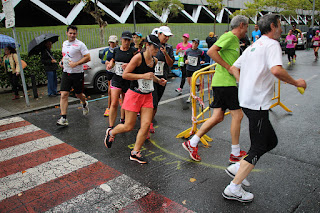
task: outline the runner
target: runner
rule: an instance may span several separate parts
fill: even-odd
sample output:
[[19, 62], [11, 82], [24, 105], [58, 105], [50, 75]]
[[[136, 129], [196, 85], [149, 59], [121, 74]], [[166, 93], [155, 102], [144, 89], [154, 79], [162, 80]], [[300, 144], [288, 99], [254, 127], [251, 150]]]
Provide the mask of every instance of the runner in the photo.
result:
[[[135, 52], [134, 48], [130, 47], [130, 43], [132, 38], [132, 34], [128, 31], [123, 31], [121, 38], [121, 46], [114, 49], [113, 55], [112, 59], [108, 62], [106, 62], [106, 67], [108, 71], [114, 67], [115, 67], [115, 74], [112, 78], [111, 83], [111, 103], [109, 115], [109, 128], [113, 128], [114, 126], [117, 115], [117, 111], [119, 103], [119, 98], [121, 94], [122, 104], [126, 93], [130, 85], [130, 81], [123, 79], [122, 76], [123, 72], [132, 58], [134, 56]], [[124, 123], [125, 116], [123, 108], [121, 110], [120, 123]]]
[[64, 126], [68, 126], [67, 113], [68, 103], [68, 99], [71, 89], [73, 88], [77, 98], [81, 100], [83, 111], [83, 115], [87, 115], [89, 111], [88, 105], [85, 94], [83, 93], [84, 89], [84, 73], [82, 64], [83, 64], [91, 60], [89, 51], [84, 43], [77, 39], [78, 32], [77, 31], [77, 27], [71, 25], [67, 27], [67, 33], [68, 40], [63, 42], [62, 53], [63, 57], [59, 64], [63, 69], [60, 92], [61, 96], [60, 100], [61, 118], [57, 121], [57, 125]]
[[320, 44], [320, 39], [319, 32], [320, 32], [318, 29], [315, 34], [315, 37], [314, 35], [311, 42], [313, 45], [314, 53], [315, 57], [315, 61], [317, 61], [319, 56], [318, 57], [318, 52]]
[[261, 30], [260, 32], [259, 28], [257, 24], [255, 24], [254, 28], [254, 32], [253, 30], [251, 36], [252, 34], [252, 43], [253, 43], [258, 39], [261, 37]]
[[[295, 35], [297, 39], [298, 39], [300, 35], [302, 39], [303, 37], [303, 35], [301, 30], [297, 29], [295, 24], [293, 24], [292, 27], [292, 31], [294, 35]], [[297, 62], [296, 61], [296, 54], [295, 54], [293, 59], [293, 63]]]
[[287, 43], [286, 48], [286, 49], [288, 56], [288, 65], [291, 65], [292, 63], [291, 58], [294, 59], [295, 51], [295, 47], [297, 43], [297, 39], [295, 35], [294, 36], [292, 30], [289, 30], [288, 35], [286, 37], [285, 42]]
[[191, 93], [192, 95], [191, 86], [191, 82], [193, 73], [198, 70], [201, 69], [201, 64], [204, 64], [205, 62], [205, 58], [204, 51], [199, 49], [198, 48], [199, 44], [199, 40], [200, 39], [196, 38], [192, 40], [192, 47], [186, 50], [184, 57], [186, 66], [186, 74], [188, 83], [190, 87], [190, 95], [188, 99], [187, 98], [187, 103], [190, 103], [191, 99]]
[[[168, 75], [170, 71], [171, 66], [172, 67], [175, 60], [172, 46], [168, 44], [167, 43], [170, 37], [173, 36], [169, 27], [165, 26], [161, 26], [158, 31], [158, 37], [160, 41], [161, 45], [160, 49], [156, 57], [158, 60], [157, 64], [155, 68], [155, 74], [159, 79], [163, 78], [167, 80]], [[158, 104], [164, 92], [165, 88], [166, 85], [161, 85], [155, 82], [154, 85], [154, 91], [152, 92], [153, 98], [153, 103], [154, 107], [153, 112], [153, 120], [157, 111]], [[155, 131], [154, 127], [152, 122], [150, 125], [150, 133], [154, 133]]]
[[249, 120], [249, 129], [251, 144], [248, 154], [238, 163], [233, 164], [226, 169], [227, 173], [234, 178], [226, 188], [222, 194], [226, 199], [235, 200], [242, 202], [251, 202], [255, 198], [253, 194], [244, 190], [241, 185], [242, 181], [245, 179], [255, 166], [257, 162], [262, 155], [276, 147], [278, 140], [273, 128], [270, 122], [268, 112], [272, 103], [274, 82], [274, 76], [283, 81], [298, 87], [306, 88], [306, 82], [302, 79], [294, 80], [282, 66], [282, 51], [279, 42], [276, 40], [280, 38], [282, 32], [280, 18], [278, 15], [268, 14], [260, 18], [259, 22], [259, 26], [263, 35], [259, 40], [249, 47], [244, 53], [234, 64], [230, 70], [230, 74], [232, 74], [239, 80], [240, 75], [239, 90], [239, 97], [240, 105]]
[[241, 122], [243, 115], [238, 102], [238, 92], [235, 78], [230, 75], [228, 71], [233, 63], [236, 61], [239, 56], [239, 40], [245, 36], [247, 31], [249, 20], [245, 16], [239, 15], [233, 18], [230, 24], [232, 30], [222, 35], [214, 45], [209, 49], [207, 53], [211, 58], [218, 63], [215, 74], [212, 80], [212, 88], [214, 100], [211, 104], [213, 108], [213, 115], [207, 120], [190, 140], [183, 143], [183, 147], [189, 152], [191, 158], [196, 161], [201, 161], [201, 158], [198, 154], [198, 145], [200, 138], [204, 135], [216, 125], [223, 121], [225, 110], [229, 108], [232, 118], [230, 131], [232, 140], [231, 151], [229, 162], [237, 162], [246, 155], [246, 151], [241, 151], [239, 143], [240, 129]]
[[175, 90], [177, 93], [182, 94], [182, 90], [184, 86], [185, 82], [186, 74], [186, 67], [184, 63], [184, 57], [186, 50], [192, 47], [192, 44], [188, 43], [190, 37], [188, 33], [186, 33], [182, 35], [183, 42], [179, 43], [176, 47], [176, 54], [179, 54], [178, 67], [180, 67], [182, 74], [181, 80], [180, 87]]
[[131, 35], [133, 35], [132, 41], [134, 41], [130, 44], [132, 45], [130, 46], [135, 48], [135, 51], [140, 52], [140, 50], [141, 52], [143, 45], [142, 46], [143, 42], [144, 38], [143, 40], [142, 35], [140, 32], [135, 32]]
[[[109, 62], [112, 58], [114, 50], [118, 45], [118, 39], [116, 35], [111, 35], [108, 40], [109, 46], [110, 47], [105, 48], [103, 52], [103, 57], [101, 61], [101, 63], [106, 65], [109, 63], [105, 63], [108, 61]], [[110, 107], [111, 103], [111, 80], [113, 76], [115, 71], [114, 67], [110, 70], [105, 70], [107, 71], [108, 89], [108, 106], [105, 111], [104, 116], [109, 116]]]
[[125, 112], [126, 119], [124, 124], [117, 125], [114, 129], [110, 128], [107, 129], [104, 143], [107, 148], [111, 148], [115, 136], [118, 134], [130, 131], [133, 129], [136, 123], [137, 115], [140, 111], [141, 115], [141, 126], [137, 135], [135, 145], [130, 155], [130, 160], [136, 161], [142, 164], [148, 163], [147, 161], [142, 155], [140, 151], [148, 134], [151, 121], [152, 121], [153, 111], [152, 90], [153, 92], [153, 82], [156, 82], [164, 87], [167, 81], [163, 78], [159, 79], [154, 75], [155, 67], [157, 63], [157, 59], [153, 56], [156, 56], [159, 50], [160, 42], [157, 36], [153, 35], [149, 35], [146, 39], [146, 51], [138, 54], [134, 56], [123, 73], [123, 78], [131, 81], [130, 88], [127, 93], [123, 105]]

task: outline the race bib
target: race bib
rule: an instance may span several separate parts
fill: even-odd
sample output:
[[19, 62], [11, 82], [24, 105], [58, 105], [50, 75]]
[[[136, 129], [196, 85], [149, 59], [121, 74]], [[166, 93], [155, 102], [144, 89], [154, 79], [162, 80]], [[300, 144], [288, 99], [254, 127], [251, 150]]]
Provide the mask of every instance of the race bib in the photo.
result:
[[63, 57], [63, 64], [64, 68], [70, 68], [70, 65], [69, 64], [71, 60], [68, 58]]
[[123, 66], [124, 62], [115, 62], [115, 67], [114, 65], [115, 73], [116, 75], [121, 76], [122, 76], [124, 70], [122, 68], [122, 64]]
[[186, 51], [187, 50], [181, 50], [183, 51], [179, 52], [179, 57], [184, 57], [184, 55]]
[[287, 44], [291, 45], [292, 44], [292, 40], [287, 40]]
[[106, 70], [111, 73], [115, 73], [115, 69], [116, 71], [115, 67], [115, 66], [109, 70]]
[[313, 44], [314, 46], [318, 46], [319, 45], [319, 41], [314, 41]]
[[137, 80], [138, 84], [138, 90], [143, 93], [149, 93], [153, 91], [154, 91], [153, 82], [153, 80], [139, 79]]
[[159, 76], [163, 76], [164, 70], [164, 66], [165, 62], [161, 61], [158, 61], [158, 62], [155, 67], [155, 75]]
[[198, 60], [198, 58], [193, 56], [188, 56], [188, 64], [191, 66], [197, 66]]

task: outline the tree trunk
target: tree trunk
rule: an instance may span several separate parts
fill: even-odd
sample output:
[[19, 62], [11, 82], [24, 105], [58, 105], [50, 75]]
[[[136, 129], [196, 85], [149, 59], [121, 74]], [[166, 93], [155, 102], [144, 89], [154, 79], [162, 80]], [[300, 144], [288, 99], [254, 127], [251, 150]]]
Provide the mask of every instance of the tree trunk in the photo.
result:
[[100, 24], [99, 30], [100, 44], [100, 46], [105, 46], [105, 32], [104, 34], [105, 30], [105, 26], [103, 25], [101, 26]]

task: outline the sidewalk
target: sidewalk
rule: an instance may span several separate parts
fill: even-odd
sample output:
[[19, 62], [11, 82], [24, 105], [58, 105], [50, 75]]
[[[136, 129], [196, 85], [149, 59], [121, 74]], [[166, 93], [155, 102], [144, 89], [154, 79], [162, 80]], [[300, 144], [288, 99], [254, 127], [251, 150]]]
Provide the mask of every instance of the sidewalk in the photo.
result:
[[[44, 85], [38, 87], [38, 98], [36, 99], [34, 98], [32, 89], [29, 89], [28, 92], [30, 105], [29, 108], [26, 104], [26, 102], [22, 91], [19, 92], [20, 98], [21, 99], [16, 100], [12, 100], [13, 96], [13, 93], [11, 92], [11, 88], [0, 88], [0, 118], [2, 118], [23, 113], [30, 112], [43, 109], [52, 107], [59, 106], [60, 102], [60, 96], [52, 97], [48, 97], [47, 92], [47, 87], [48, 86]], [[69, 97], [69, 103], [79, 102], [78, 98]]]

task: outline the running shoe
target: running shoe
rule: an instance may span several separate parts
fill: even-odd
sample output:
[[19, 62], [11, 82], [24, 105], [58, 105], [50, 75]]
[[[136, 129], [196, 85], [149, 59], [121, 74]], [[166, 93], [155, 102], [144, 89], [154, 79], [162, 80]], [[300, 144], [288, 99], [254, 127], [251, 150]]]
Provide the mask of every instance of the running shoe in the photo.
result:
[[147, 162], [147, 161], [141, 154], [141, 152], [139, 152], [136, 154], [132, 154], [132, 151], [130, 154], [130, 160], [135, 161], [136, 161], [141, 164], [146, 164]]
[[239, 190], [233, 191], [232, 192], [231, 187], [229, 184], [225, 189], [223, 193], [222, 194], [224, 198], [231, 200], [236, 200], [242, 202], [249, 202], [253, 201], [254, 195], [252, 193], [245, 191], [241, 186]]
[[178, 88], [174, 90], [180, 95], [181, 93], [182, 95], [182, 89], [180, 88]]
[[[239, 168], [238, 165], [234, 164], [232, 164], [226, 168], [225, 171], [231, 178], [234, 178], [236, 174], [237, 173]], [[244, 186], [249, 187], [251, 185], [249, 181], [246, 179], [245, 178], [242, 182], [242, 183]]]
[[107, 148], [111, 148], [112, 144], [114, 141], [114, 136], [111, 136], [110, 134], [110, 130], [111, 132], [112, 128], [108, 128], [106, 131], [105, 140], [104, 138], [104, 143]]
[[150, 124], [149, 132], [151, 133], [155, 133], [155, 130], [153, 126], [153, 123]]
[[87, 115], [89, 113], [88, 102], [86, 101], [85, 100], [86, 106], [82, 108], [83, 110], [83, 115]]
[[232, 154], [230, 154], [229, 162], [234, 163], [239, 162], [243, 157], [247, 155], [247, 153], [246, 152], [241, 150], [240, 153], [240, 155], [238, 156], [236, 156]]
[[288, 63], [289, 67], [291, 64], [290, 60]]
[[146, 139], [147, 140], [151, 139], [150, 138], [150, 132], [148, 132]]
[[191, 101], [191, 96], [189, 96], [189, 97], [186, 101], [186, 103], [190, 103]]
[[120, 123], [123, 124], [125, 123], [125, 119], [121, 119], [120, 117]]
[[68, 120], [65, 118], [61, 117], [57, 122], [56, 124], [59, 126], [68, 126]]
[[296, 59], [294, 57], [293, 59], [293, 63], [295, 64], [296, 63]]
[[187, 151], [188, 151], [191, 158], [195, 161], [201, 161], [201, 157], [198, 154], [198, 145], [197, 147], [193, 147], [190, 145], [190, 141], [185, 141], [187, 142], [182, 143], [183, 148]]
[[104, 115], [106, 117], [110, 116], [109, 115], [110, 109], [108, 108], [106, 108]]

